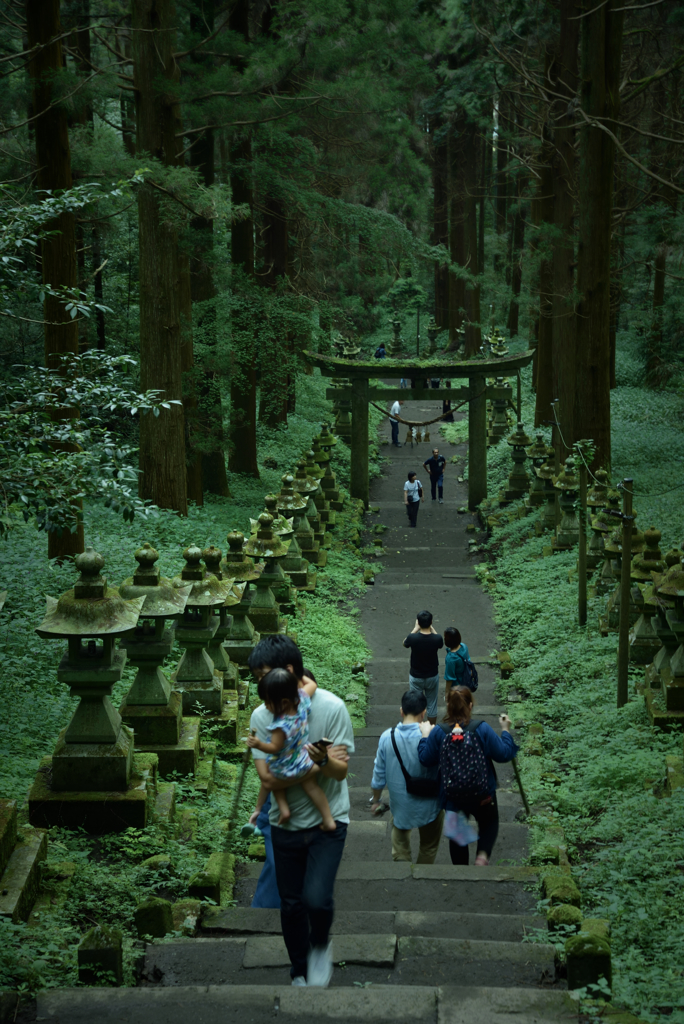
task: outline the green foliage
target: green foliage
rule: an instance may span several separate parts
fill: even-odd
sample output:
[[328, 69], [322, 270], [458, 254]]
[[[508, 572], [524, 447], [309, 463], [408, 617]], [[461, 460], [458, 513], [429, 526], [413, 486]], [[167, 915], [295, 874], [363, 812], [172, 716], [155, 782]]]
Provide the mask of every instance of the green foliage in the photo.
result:
[[[524, 700], [515, 706], [514, 720], [544, 723], [543, 756], [519, 758], [529, 802], [548, 805], [565, 832], [575, 877], [582, 893], [583, 916], [605, 917], [611, 920], [614, 998], [647, 1021], [683, 1019], [684, 985], [678, 965], [684, 953], [684, 926], [681, 913], [684, 818], [684, 792], [677, 789], [669, 799], [656, 798], [668, 754], [681, 754], [681, 735], [651, 730], [642, 697], [634, 692], [634, 684], [642, 678], [643, 668], [630, 669], [630, 702], [620, 710], [616, 708], [616, 635], [600, 636], [597, 619], [606, 599], [590, 600], [587, 628], [577, 626], [577, 584], [568, 580], [575, 567], [576, 552], [540, 558], [545, 539], [532, 534], [530, 519], [521, 519], [495, 531], [488, 546], [496, 562], [496, 585], [492, 588], [501, 646], [509, 651], [516, 668], [510, 680], [498, 684], [502, 697], [514, 689]], [[681, 540], [681, 491], [656, 496], [656, 490], [679, 479], [682, 445], [680, 400], [673, 393], [657, 395], [645, 389], [619, 387], [613, 394], [614, 477], [634, 474], [640, 523], [662, 528], [664, 547]]]

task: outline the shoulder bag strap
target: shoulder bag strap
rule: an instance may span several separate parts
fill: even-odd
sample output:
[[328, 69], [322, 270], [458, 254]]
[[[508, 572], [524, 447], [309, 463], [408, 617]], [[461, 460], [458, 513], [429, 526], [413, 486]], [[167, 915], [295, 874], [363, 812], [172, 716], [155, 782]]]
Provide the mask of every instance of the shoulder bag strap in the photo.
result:
[[395, 730], [394, 726], [391, 730], [391, 739], [395, 754], [402, 772], [407, 783], [411, 778], [406, 769], [401, 758], [396, 742], [395, 737]]

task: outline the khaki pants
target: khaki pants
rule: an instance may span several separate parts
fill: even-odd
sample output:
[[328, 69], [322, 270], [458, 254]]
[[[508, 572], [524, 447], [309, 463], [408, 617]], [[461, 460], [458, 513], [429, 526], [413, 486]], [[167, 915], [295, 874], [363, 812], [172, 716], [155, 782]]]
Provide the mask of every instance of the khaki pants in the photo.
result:
[[[433, 821], [419, 828], [419, 851], [416, 863], [421, 864], [433, 864], [436, 857], [442, 832], [445, 811], [441, 811]], [[412, 830], [402, 830], [393, 825], [392, 832], [392, 861], [412, 861], [410, 839]]]

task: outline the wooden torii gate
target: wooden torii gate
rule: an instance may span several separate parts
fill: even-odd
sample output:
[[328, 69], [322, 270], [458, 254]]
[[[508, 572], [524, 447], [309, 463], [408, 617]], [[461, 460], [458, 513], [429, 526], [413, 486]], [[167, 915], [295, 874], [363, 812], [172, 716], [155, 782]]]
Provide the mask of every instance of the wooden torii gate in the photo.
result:
[[[533, 360], [534, 352], [530, 349], [526, 353], [495, 358], [448, 362], [424, 362], [400, 358], [362, 362], [305, 351], [301, 354], [308, 362], [319, 367], [324, 377], [350, 380], [350, 387], [328, 389], [326, 398], [351, 398], [351, 496], [362, 500], [367, 508], [369, 503], [369, 401], [384, 403], [398, 399], [411, 400], [434, 400], [451, 399], [454, 404], [468, 399], [468, 468], [468, 505], [473, 510], [487, 495], [487, 437], [486, 402], [489, 397], [498, 397], [495, 386], [487, 386], [487, 378], [515, 374]], [[467, 378], [468, 385], [460, 388], [412, 389], [370, 387], [370, 381], [390, 376], [418, 380], [429, 378]], [[518, 382], [518, 417], [520, 417], [520, 387]]]

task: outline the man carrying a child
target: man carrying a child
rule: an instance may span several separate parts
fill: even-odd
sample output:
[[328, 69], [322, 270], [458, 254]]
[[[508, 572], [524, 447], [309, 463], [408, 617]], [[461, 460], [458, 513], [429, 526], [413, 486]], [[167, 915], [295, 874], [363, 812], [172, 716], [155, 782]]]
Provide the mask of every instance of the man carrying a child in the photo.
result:
[[[322, 815], [296, 778], [278, 778], [270, 773], [267, 763], [268, 753], [254, 746], [252, 752], [261, 783], [269, 793], [286, 788], [289, 817], [285, 821], [275, 800], [271, 801], [270, 819], [275, 871], [281, 902], [281, 927], [290, 959], [293, 985], [328, 986], [332, 973], [332, 955], [329, 937], [334, 911], [333, 889], [344, 846], [349, 818], [349, 799], [346, 780], [349, 756], [354, 750], [353, 729], [346, 706], [338, 697], [319, 687], [313, 693], [307, 713], [309, 738], [306, 750], [316, 769], [314, 774], [327, 799], [335, 829], [322, 829]], [[305, 675], [300, 649], [288, 636], [276, 635], [261, 639], [250, 655], [249, 666], [260, 685], [259, 696], [263, 698], [261, 683], [273, 668], [287, 668], [301, 688], [313, 681]], [[251, 728], [262, 746], [271, 746], [274, 716], [263, 703], [252, 713]]]

